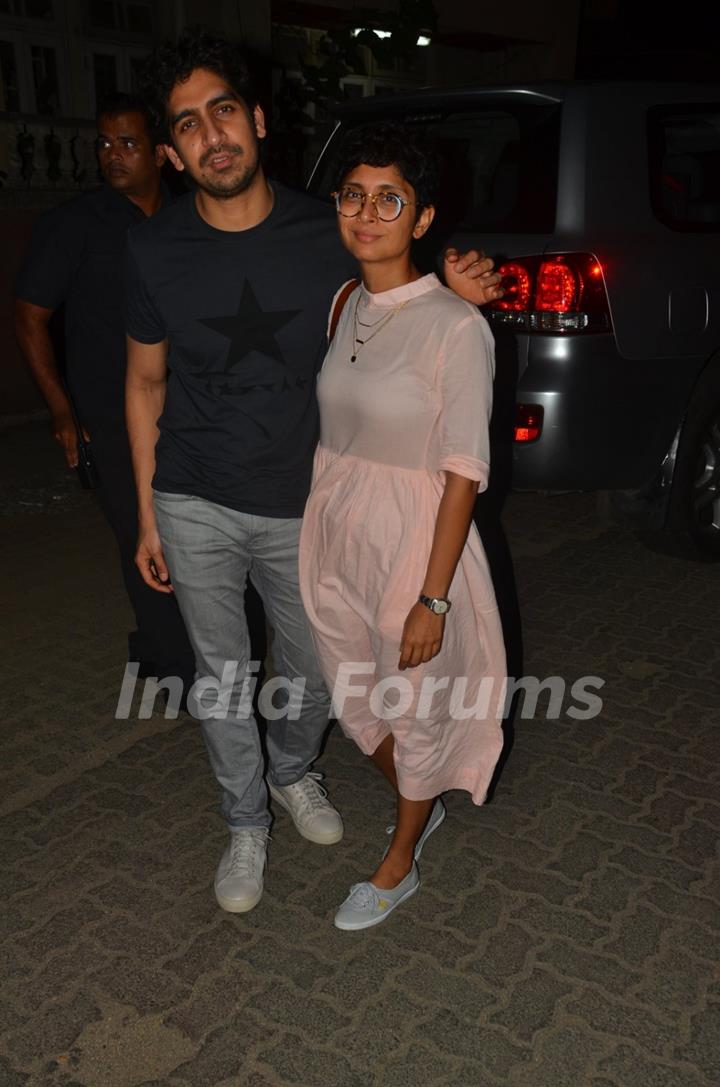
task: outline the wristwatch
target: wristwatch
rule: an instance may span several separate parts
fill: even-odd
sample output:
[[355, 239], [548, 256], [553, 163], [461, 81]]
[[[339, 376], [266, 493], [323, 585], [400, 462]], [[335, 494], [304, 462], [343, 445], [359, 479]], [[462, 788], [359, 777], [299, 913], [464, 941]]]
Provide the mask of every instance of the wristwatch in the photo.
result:
[[434, 614], [442, 615], [448, 612], [451, 606], [451, 602], [444, 598], [432, 598], [420, 593], [419, 601], [431, 610]]

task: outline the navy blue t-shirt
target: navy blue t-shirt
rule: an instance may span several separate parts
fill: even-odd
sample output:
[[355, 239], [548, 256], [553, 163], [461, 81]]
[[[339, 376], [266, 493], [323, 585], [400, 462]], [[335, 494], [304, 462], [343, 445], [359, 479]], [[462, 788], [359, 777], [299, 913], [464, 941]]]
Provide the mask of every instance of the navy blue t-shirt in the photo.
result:
[[20, 299], [51, 310], [64, 306], [67, 378], [83, 423], [91, 427], [102, 420], [124, 425], [124, 391], [126, 354], [122, 267], [128, 229], [146, 220], [143, 211], [123, 194], [103, 185], [43, 214], [37, 222], [17, 280], [16, 295]]
[[191, 192], [128, 234], [127, 273], [127, 332], [133, 339], [147, 344], [168, 340], [168, 383], [157, 448], [155, 490], [198, 496], [242, 512], [271, 517], [301, 517], [308, 492], [318, 428], [315, 379], [326, 345], [326, 326], [333, 295], [345, 280], [357, 274], [356, 265], [338, 239], [334, 210], [313, 198], [274, 183], [275, 201], [269, 217], [251, 229], [235, 232], [217, 230], [201, 219]]

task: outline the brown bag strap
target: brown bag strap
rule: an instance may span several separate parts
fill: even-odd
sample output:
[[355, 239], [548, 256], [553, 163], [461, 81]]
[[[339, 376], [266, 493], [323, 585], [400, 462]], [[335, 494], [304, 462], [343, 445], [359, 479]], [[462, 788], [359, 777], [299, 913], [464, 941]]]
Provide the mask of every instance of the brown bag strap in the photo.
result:
[[360, 283], [360, 279], [352, 279], [346, 283], [340, 292], [336, 300], [331, 316], [328, 334], [328, 343], [332, 342], [343, 310], [348, 299], [353, 291]]

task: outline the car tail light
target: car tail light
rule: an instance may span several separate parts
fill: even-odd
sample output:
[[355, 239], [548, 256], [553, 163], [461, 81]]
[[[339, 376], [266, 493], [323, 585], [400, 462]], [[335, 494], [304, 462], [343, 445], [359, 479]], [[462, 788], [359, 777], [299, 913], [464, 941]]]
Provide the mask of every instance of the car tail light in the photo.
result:
[[578, 279], [572, 268], [563, 261], [542, 261], [537, 276], [537, 288], [535, 298], [535, 309], [539, 311], [545, 311], [566, 313], [578, 309], [580, 290]]
[[573, 333], [610, 331], [612, 325], [602, 266], [594, 255], [586, 253], [564, 253], [551, 255], [516, 258], [501, 265], [498, 270], [503, 278], [504, 297], [488, 306], [490, 319], [496, 324], [510, 324], [528, 331]]
[[517, 404], [514, 432], [514, 442], [525, 443], [536, 441], [541, 435], [543, 423], [544, 410], [541, 405], [531, 404]]
[[500, 273], [503, 277], [504, 297], [493, 304], [493, 308], [503, 311], [524, 312], [528, 310], [531, 299], [532, 282], [531, 277], [526, 267], [518, 263], [508, 263], [501, 266]]

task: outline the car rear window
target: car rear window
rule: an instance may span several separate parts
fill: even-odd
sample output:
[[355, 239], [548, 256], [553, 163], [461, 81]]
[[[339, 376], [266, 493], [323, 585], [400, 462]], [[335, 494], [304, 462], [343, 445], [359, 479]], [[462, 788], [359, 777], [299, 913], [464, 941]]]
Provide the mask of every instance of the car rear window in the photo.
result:
[[372, 117], [354, 116], [337, 131], [313, 178], [311, 189], [319, 196], [328, 198], [333, 185], [339, 144], [347, 127], [368, 120], [394, 119], [425, 134], [438, 153], [441, 171], [440, 197], [437, 208], [438, 223], [448, 231], [461, 230], [510, 233], [549, 233], [554, 229], [557, 189], [560, 104], [491, 103], [460, 109], [435, 109], [424, 111], [394, 110], [389, 100], [386, 114], [373, 113]]
[[691, 232], [720, 230], [720, 103], [706, 105], [660, 106], [649, 110], [650, 187], [653, 210], [658, 219], [674, 230]]

